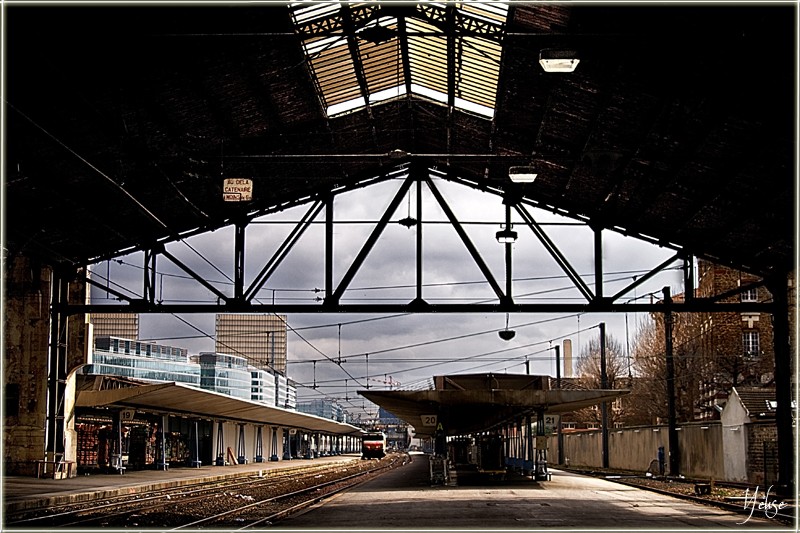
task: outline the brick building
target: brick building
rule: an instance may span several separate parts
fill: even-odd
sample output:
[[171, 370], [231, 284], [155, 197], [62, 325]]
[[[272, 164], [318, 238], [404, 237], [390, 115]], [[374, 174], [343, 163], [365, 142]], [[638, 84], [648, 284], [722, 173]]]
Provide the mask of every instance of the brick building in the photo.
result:
[[[699, 354], [702, 360], [702, 378], [699, 384], [700, 389], [695, 416], [700, 419], [717, 419], [733, 387], [742, 386], [758, 387], [770, 385], [774, 379], [774, 350], [772, 320], [770, 313], [700, 313], [698, 326]], [[710, 297], [761, 281], [757, 277], [703, 260], [698, 260], [698, 281], [697, 296]], [[721, 302], [768, 302], [773, 297], [764, 286], [750, 288]]]

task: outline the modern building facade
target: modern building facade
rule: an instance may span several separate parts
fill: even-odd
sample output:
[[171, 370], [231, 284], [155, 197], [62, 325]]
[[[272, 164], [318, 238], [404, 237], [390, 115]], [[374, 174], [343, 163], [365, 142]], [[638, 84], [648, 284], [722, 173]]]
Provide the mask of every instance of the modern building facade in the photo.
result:
[[244, 357], [218, 353], [202, 352], [198, 358], [201, 374], [200, 384], [203, 389], [228, 395], [233, 397], [250, 400], [251, 396], [252, 381], [251, 370]]
[[175, 382], [198, 387], [201, 383], [201, 367], [189, 359], [187, 349], [107, 336], [95, 338], [94, 349], [88, 358], [90, 362], [83, 367], [80, 373], [86, 375], [110, 375], [151, 382]]
[[100, 375], [124, 377], [147, 382], [175, 382], [273, 406], [295, 410], [297, 402], [296, 384], [284, 376], [250, 366], [244, 357], [214, 352], [204, 352], [198, 355], [189, 355], [186, 349], [130, 339], [108, 336], [95, 338], [94, 348], [88, 357], [89, 363], [83, 366], [79, 373], [83, 375]]
[[281, 315], [267, 314], [216, 314], [216, 341], [215, 352], [243, 356], [251, 366], [264, 370], [271, 370], [285, 375], [286, 371], [287, 348], [286, 317]]

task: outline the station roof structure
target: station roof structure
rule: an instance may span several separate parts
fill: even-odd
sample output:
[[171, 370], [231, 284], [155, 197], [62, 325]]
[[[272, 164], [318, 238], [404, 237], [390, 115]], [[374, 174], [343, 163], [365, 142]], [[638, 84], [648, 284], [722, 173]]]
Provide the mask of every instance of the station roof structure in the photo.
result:
[[388, 390], [373, 391], [361, 389], [358, 393], [413, 426], [418, 436], [432, 436], [440, 426], [446, 436], [459, 436], [477, 433], [497, 428], [504, 424], [510, 424], [527, 415], [535, 416], [539, 413], [558, 414], [577, 410], [604, 402], [610, 402], [630, 392], [624, 389], [551, 389], [549, 376], [540, 376], [486, 373], [434, 377], [435, 389], [417, 391]]
[[76, 407], [111, 407], [119, 409], [129, 408], [158, 413], [164, 413], [202, 418], [223, 419], [228, 421], [302, 429], [308, 431], [330, 434], [359, 436], [362, 432], [361, 428], [333, 420], [237, 398], [172, 382], [102, 389], [90, 388], [78, 390], [76, 396]]
[[[415, 161], [481, 186], [498, 187], [548, 209], [629, 235], [639, 236], [762, 276], [792, 268], [795, 260], [797, 5], [787, 4], [620, 4], [419, 2], [290, 3], [282, 4], [25, 4], [4, 6], [6, 43], [5, 131], [5, 235], [8, 254], [35, 257], [48, 264], [79, 265], [228, 225], [241, 218], [282, 210]], [[236, 203], [222, 201], [224, 178], [253, 179], [252, 201]], [[539, 61], [554, 53], [580, 60], [574, 72], [545, 72]], [[532, 167], [538, 175], [531, 184], [509, 181], [510, 166]]]

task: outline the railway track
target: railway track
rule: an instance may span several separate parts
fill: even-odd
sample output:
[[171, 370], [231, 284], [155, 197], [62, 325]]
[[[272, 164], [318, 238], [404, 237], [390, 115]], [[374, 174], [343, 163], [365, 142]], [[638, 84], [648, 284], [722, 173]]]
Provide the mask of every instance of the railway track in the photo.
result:
[[7, 517], [6, 526], [23, 528], [72, 527], [137, 527], [180, 528], [192, 523], [201, 523], [210, 517], [233, 515], [236, 509], [254, 508], [260, 505], [274, 510], [276, 515], [291, 497], [311, 491], [325, 492], [325, 487], [353, 479], [397, 465], [407, 456], [392, 455], [381, 461], [355, 461], [333, 465], [329, 464], [271, 471], [269, 475], [208, 482], [80, 504], [64, 505]]
[[[725, 482], [717, 482], [713, 483], [713, 489], [709, 486], [707, 494], [696, 494], [696, 485], [710, 485], [707, 480], [691, 479], [687, 478], [673, 479], [650, 477], [645, 475], [595, 470], [583, 470], [570, 468], [564, 470], [594, 477], [601, 477], [610, 481], [675, 497], [701, 504], [712, 505], [726, 510], [744, 515], [752, 515], [752, 506], [762, 504], [764, 500], [764, 491], [759, 492], [758, 501], [754, 501], [753, 486], [747, 483]], [[796, 505], [790, 505], [784, 509], [769, 511], [769, 517], [787, 524], [794, 524], [797, 510]], [[749, 493], [749, 500], [744, 499]], [[763, 516], [764, 510], [759, 511]]]

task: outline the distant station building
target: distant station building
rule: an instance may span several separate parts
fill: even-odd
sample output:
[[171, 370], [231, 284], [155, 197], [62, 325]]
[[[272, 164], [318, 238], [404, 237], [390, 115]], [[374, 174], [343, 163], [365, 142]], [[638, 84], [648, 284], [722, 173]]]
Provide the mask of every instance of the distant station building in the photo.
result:
[[339, 403], [334, 400], [326, 398], [314, 399], [297, 402], [297, 411], [342, 422], [347, 422], [346, 418], [346, 413], [344, 409]]

